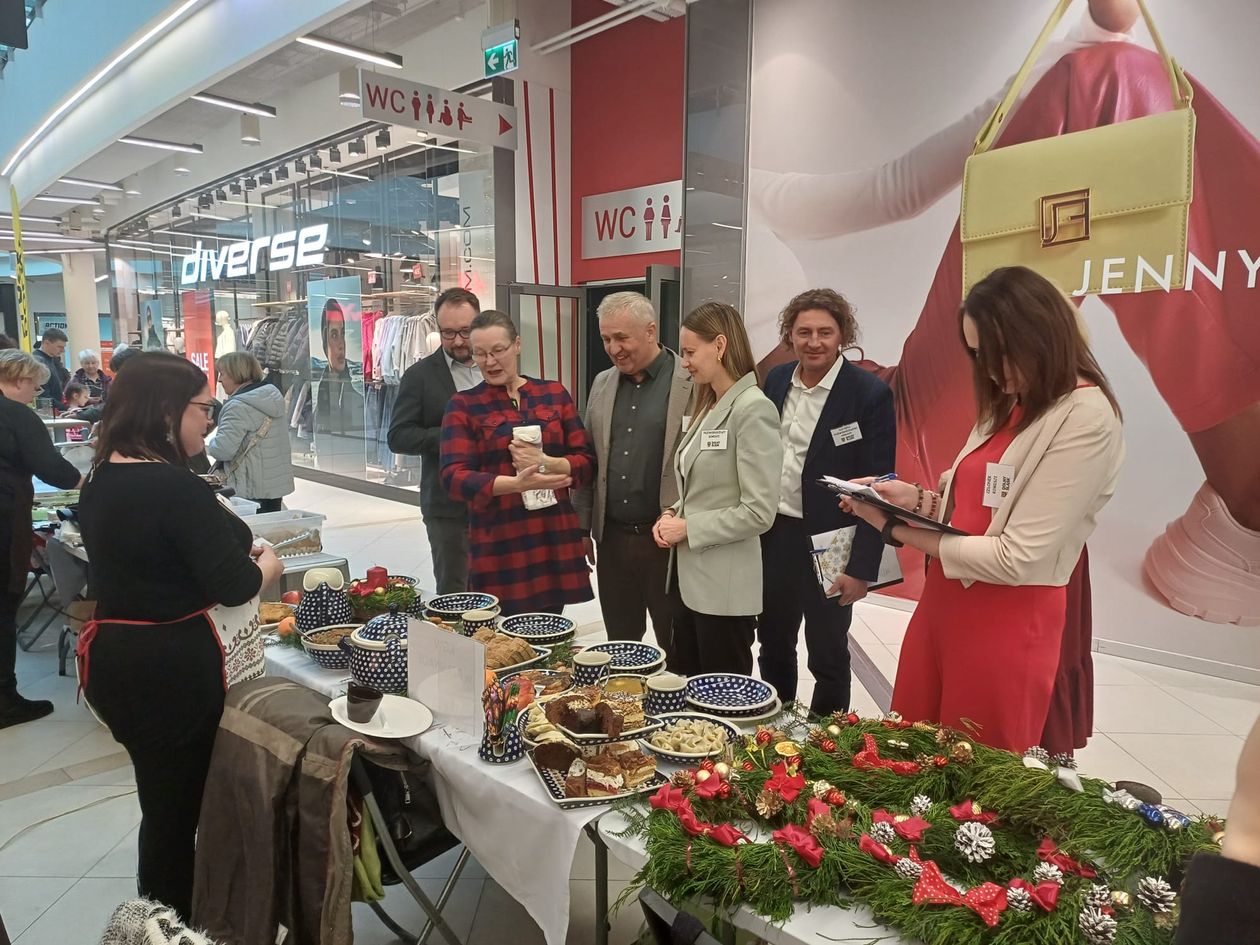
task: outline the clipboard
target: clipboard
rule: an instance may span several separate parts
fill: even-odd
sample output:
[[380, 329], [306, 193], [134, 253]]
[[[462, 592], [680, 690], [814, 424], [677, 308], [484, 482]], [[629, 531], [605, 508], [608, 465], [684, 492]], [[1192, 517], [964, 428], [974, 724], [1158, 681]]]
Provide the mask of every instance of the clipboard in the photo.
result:
[[949, 525], [896, 506], [880, 498], [874, 490], [867, 486], [862, 486], [832, 477], [825, 476], [815, 481], [817, 484], [836, 494], [877, 507], [905, 523], [947, 534], [966, 536], [968, 533]]

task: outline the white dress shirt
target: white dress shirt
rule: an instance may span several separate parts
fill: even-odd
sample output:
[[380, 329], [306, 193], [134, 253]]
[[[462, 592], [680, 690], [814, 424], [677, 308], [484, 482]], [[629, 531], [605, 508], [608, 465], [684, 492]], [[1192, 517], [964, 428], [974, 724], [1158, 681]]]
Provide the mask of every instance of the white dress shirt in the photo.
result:
[[785, 399], [781, 417], [780, 434], [783, 451], [783, 467], [780, 488], [779, 514], [799, 518], [803, 517], [801, 476], [808, 451], [824, 406], [844, 362], [844, 357], [839, 357], [825, 376], [812, 388], [805, 387], [800, 376], [801, 368], [799, 363], [793, 373]]
[[456, 361], [444, 350], [443, 352], [448, 364], [457, 392], [462, 392], [470, 389], [481, 383], [483, 379], [480, 369], [473, 363], [463, 364]]

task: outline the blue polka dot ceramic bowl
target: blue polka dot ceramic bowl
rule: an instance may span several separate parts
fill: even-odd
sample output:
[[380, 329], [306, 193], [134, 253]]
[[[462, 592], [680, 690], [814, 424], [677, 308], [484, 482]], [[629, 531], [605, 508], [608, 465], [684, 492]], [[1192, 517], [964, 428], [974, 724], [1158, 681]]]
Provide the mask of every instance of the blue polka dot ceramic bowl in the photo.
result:
[[506, 635], [520, 638], [532, 643], [550, 644], [562, 641], [572, 637], [575, 631], [575, 622], [569, 618], [559, 615], [543, 613], [528, 613], [502, 618], [499, 625], [499, 631]]
[[745, 675], [716, 673], [696, 676], [689, 679], [686, 689], [687, 702], [704, 710], [731, 711], [752, 711], [770, 706], [775, 700], [775, 689], [763, 681]]
[[[308, 656], [321, 667], [332, 670], [344, 670], [349, 664], [349, 654], [341, 649], [338, 642], [332, 642], [332, 635], [336, 633], [339, 639], [349, 635], [359, 625], [353, 624], [340, 624], [315, 629], [309, 633], [301, 633], [301, 643]], [[314, 642], [315, 639], [325, 639], [330, 642]]]
[[665, 652], [660, 648], [651, 644], [629, 641], [610, 641], [603, 643], [599, 643], [586, 647], [587, 652], [606, 652], [612, 656], [611, 668], [614, 673], [649, 675], [657, 671], [665, 662]]
[[488, 610], [497, 615], [501, 612], [499, 599], [493, 595], [475, 592], [465, 592], [435, 596], [426, 602], [425, 607], [427, 614], [448, 622], [459, 622], [465, 612], [476, 610]]

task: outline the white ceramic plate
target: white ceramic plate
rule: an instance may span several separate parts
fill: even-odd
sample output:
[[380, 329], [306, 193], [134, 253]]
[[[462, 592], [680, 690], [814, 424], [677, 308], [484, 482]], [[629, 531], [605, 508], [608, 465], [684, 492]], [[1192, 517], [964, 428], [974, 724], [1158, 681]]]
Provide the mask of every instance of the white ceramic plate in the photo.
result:
[[677, 762], [690, 762], [707, 758], [715, 758], [723, 756], [728, 749], [740, 743], [742, 738], [741, 733], [731, 721], [702, 713], [684, 712], [680, 713], [665, 713], [657, 718], [664, 723], [663, 728], [668, 728], [673, 722], [696, 720], [712, 723], [727, 734], [727, 743], [721, 747], [708, 752], [684, 752], [656, 746], [650, 741], [650, 737], [642, 739], [642, 744], [650, 751], [661, 757]]
[[433, 718], [429, 709], [420, 702], [401, 696], [386, 694], [373, 719], [367, 723], [358, 723], [350, 720], [347, 711], [347, 697], [341, 696], [332, 700], [329, 704], [330, 711], [337, 722], [354, 731], [377, 738], [407, 738], [421, 734], [433, 724]]

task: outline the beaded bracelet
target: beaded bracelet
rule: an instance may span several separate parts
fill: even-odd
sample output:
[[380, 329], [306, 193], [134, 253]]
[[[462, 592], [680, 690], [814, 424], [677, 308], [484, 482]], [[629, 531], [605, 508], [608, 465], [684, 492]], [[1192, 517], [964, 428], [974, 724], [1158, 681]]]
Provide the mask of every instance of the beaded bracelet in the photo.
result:
[[916, 506], [912, 509], [912, 514], [919, 514], [922, 509], [925, 496], [925, 489], [918, 483], [913, 483], [918, 493]]

